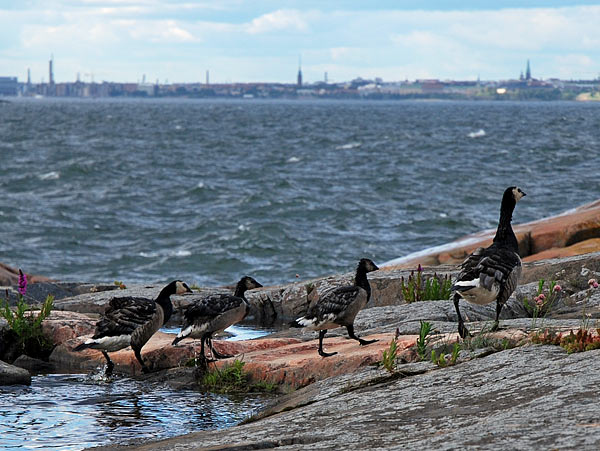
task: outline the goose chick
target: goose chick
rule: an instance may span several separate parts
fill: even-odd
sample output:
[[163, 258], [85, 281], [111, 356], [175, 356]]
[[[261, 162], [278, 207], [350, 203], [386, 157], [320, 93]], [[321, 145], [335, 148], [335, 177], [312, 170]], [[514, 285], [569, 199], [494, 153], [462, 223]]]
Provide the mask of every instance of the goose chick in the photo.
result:
[[107, 352], [113, 352], [131, 346], [137, 359], [145, 373], [149, 371], [141, 356], [140, 351], [156, 331], [166, 323], [172, 315], [173, 309], [170, 296], [174, 294], [181, 294], [192, 291], [187, 284], [179, 280], [175, 280], [164, 287], [155, 300], [137, 297], [114, 297], [109, 301], [109, 305], [102, 318], [97, 322], [94, 336], [78, 346], [73, 350], [78, 351], [89, 348], [101, 350], [107, 362], [106, 376], [111, 376], [114, 365]]
[[521, 273], [521, 260], [518, 253], [518, 242], [511, 226], [512, 215], [516, 204], [525, 194], [520, 188], [512, 186], [506, 189], [503, 195], [501, 203], [499, 224], [492, 245], [486, 248], [478, 248], [464, 260], [461, 266], [461, 270], [452, 288], [454, 295], [453, 299], [458, 318], [458, 331], [461, 338], [470, 336], [459, 310], [459, 301], [461, 297], [471, 303], [484, 305], [497, 301], [495, 322], [492, 330], [498, 330], [499, 316], [502, 308], [516, 287]]
[[319, 340], [318, 353], [323, 357], [328, 357], [337, 354], [337, 352], [327, 353], [323, 351], [323, 339], [328, 329], [340, 327], [346, 327], [350, 338], [359, 341], [360, 345], [365, 345], [376, 342], [378, 340], [364, 340], [355, 335], [353, 323], [358, 312], [366, 305], [370, 298], [371, 290], [366, 273], [380, 269], [369, 259], [364, 258], [359, 261], [355, 276], [354, 285], [342, 286], [328, 291], [321, 296], [316, 303], [310, 306], [307, 313], [292, 323], [292, 327], [306, 327], [313, 330], [319, 330]]
[[186, 337], [201, 339], [201, 349], [200, 354], [202, 359], [206, 359], [204, 352], [204, 346], [206, 341], [215, 358], [227, 358], [232, 356], [220, 353], [215, 350], [212, 343], [212, 335], [225, 329], [230, 326], [243, 320], [249, 312], [249, 304], [245, 296], [245, 291], [263, 286], [250, 276], [243, 276], [237, 284], [234, 294], [218, 294], [210, 295], [190, 305], [184, 313], [185, 322], [181, 331], [171, 344], [175, 345]]

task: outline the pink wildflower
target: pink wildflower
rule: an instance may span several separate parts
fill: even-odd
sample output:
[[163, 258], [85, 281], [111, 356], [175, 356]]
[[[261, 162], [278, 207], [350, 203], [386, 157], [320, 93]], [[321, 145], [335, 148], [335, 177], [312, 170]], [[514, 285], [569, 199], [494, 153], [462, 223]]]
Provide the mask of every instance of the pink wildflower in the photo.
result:
[[556, 292], [560, 292], [562, 291], [562, 287], [558, 284], [554, 286], [553, 291]]
[[542, 306], [544, 303], [543, 299], [539, 298], [541, 297], [537, 297], [536, 296], [535, 301], [538, 306]]
[[592, 278], [593, 279], [589, 279], [588, 284], [591, 288], [598, 288], [599, 285], [596, 279]]
[[27, 278], [25, 274], [23, 273], [21, 269], [19, 269], [18, 291], [21, 295], [25, 295], [27, 290]]
[[543, 301], [545, 300], [546, 296], [542, 293], [538, 295], [538, 298], [542, 300]]

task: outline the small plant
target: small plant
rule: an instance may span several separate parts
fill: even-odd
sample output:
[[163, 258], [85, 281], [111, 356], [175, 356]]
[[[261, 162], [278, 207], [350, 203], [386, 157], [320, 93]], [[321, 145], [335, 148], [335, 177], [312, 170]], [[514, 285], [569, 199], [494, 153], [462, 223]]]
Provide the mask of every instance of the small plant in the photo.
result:
[[543, 331], [536, 331], [530, 335], [532, 342], [536, 344], [543, 344], [554, 345], [559, 346], [562, 338], [562, 334], [558, 333], [554, 330], [550, 329], [546, 329]]
[[225, 393], [246, 391], [247, 388], [248, 376], [243, 370], [245, 363], [242, 361], [236, 359], [232, 364], [226, 365], [221, 369], [214, 367], [214, 369], [205, 373], [202, 379], [202, 385], [209, 391], [220, 393]]
[[419, 337], [416, 342], [417, 353], [421, 360], [425, 360], [427, 352], [427, 345], [429, 341], [429, 336], [432, 332], [432, 324], [426, 321], [420, 320], [420, 326]]
[[401, 278], [401, 289], [403, 294], [404, 300], [408, 303], [431, 300], [450, 299], [452, 282], [449, 275], [439, 276], [435, 272], [432, 277], [425, 279], [422, 274], [423, 271], [421, 265], [418, 265], [417, 272], [412, 271], [405, 283], [404, 277]]
[[[259, 392], [266, 392], [270, 393], [275, 392], [280, 388], [277, 384], [265, 381], [259, 381], [255, 383], [250, 383], [250, 375], [244, 369], [245, 362], [236, 359], [233, 363], [226, 365], [221, 369], [215, 366], [213, 369], [204, 373], [200, 384], [208, 391], [219, 393], [236, 393]], [[188, 366], [193, 366], [190, 361]]]
[[530, 315], [533, 318], [531, 327], [535, 329], [537, 320], [539, 317], [545, 318], [550, 311], [557, 300], [560, 299], [562, 292], [562, 288], [555, 281], [551, 281], [548, 288], [547, 293], [544, 293], [544, 286], [545, 280], [540, 278], [538, 285], [537, 296], [530, 302], [526, 296], [523, 300], [523, 304], [526, 310]]
[[447, 361], [444, 353], [442, 351], [439, 356], [438, 356], [435, 350], [431, 350], [431, 361], [439, 367], [443, 367], [455, 365], [459, 355], [461, 348], [459, 343], [455, 341], [453, 348], [450, 358], [451, 359]]
[[381, 364], [388, 372], [393, 373], [396, 368], [396, 360], [398, 349], [396, 337], [394, 337], [390, 342], [389, 348], [383, 351], [383, 354]]
[[596, 329], [596, 333], [595, 335], [585, 329], [580, 329], [574, 334], [572, 330], [569, 335], [562, 337], [560, 341], [560, 346], [564, 348], [568, 353], [581, 352], [592, 350], [600, 348], [600, 329]]
[[127, 288], [125, 284], [121, 281], [114, 281], [114, 285], [118, 287], [119, 289], [123, 290]]
[[536, 333], [532, 334], [531, 339], [532, 343], [555, 345], [560, 346], [565, 349], [568, 353], [581, 352], [597, 349], [600, 349], [600, 329], [596, 329], [596, 335], [585, 329], [579, 329], [574, 334], [572, 330], [567, 336], [549, 329], [547, 329], [540, 333]]
[[54, 297], [51, 295], [47, 296], [38, 314], [34, 314], [34, 310], [24, 300], [27, 288], [27, 278], [20, 268], [19, 270], [18, 297], [15, 312], [10, 307], [8, 301], [8, 289], [0, 310], [0, 314], [7, 322], [10, 329], [14, 332], [18, 342], [18, 346], [21, 352], [33, 357], [44, 356], [52, 349], [53, 345], [43, 334], [42, 325], [43, 320], [49, 316], [52, 310]]

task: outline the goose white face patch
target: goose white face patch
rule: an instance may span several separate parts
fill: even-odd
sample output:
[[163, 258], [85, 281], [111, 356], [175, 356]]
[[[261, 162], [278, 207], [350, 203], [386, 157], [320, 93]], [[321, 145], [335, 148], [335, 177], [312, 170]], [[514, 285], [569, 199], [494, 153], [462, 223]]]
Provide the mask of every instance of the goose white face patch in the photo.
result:
[[177, 281], [176, 284], [176, 294], [182, 294], [189, 291], [189, 289], [186, 284], [180, 281]]
[[517, 187], [515, 188], [513, 188], [512, 193], [513, 191], [513, 196], [517, 202], [525, 195], [521, 189]]

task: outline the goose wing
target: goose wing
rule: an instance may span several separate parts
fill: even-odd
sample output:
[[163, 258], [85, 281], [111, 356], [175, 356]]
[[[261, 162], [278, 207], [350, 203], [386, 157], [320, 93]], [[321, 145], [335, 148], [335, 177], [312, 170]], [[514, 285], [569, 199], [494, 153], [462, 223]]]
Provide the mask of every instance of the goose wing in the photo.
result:
[[325, 320], [332, 320], [345, 312], [348, 308], [357, 298], [362, 289], [357, 286], [344, 286], [327, 291], [314, 305], [310, 307], [304, 318], [310, 319], [315, 318], [319, 323]]
[[478, 248], [470, 255], [464, 261], [461, 266], [461, 270], [453, 287], [456, 290], [467, 289], [473, 286], [468, 283], [478, 281], [479, 286], [491, 291], [494, 284], [499, 284], [502, 291], [509, 290], [509, 296], [515, 288], [520, 274], [521, 265], [521, 261], [517, 253], [510, 249], [502, 247], [495, 246], [495, 244], [487, 248]]
[[183, 314], [188, 323], [192, 323], [196, 321], [203, 321], [210, 320], [227, 311], [239, 307], [244, 301], [239, 297], [226, 294], [214, 294], [206, 297], [190, 305]]
[[96, 325], [96, 329], [93, 338], [99, 338], [108, 336], [129, 335], [137, 328], [151, 320], [156, 311], [156, 303], [152, 300], [144, 298], [132, 297], [120, 297], [118, 298], [112, 298], [109, 302], [109, 306], [102, 317]]

